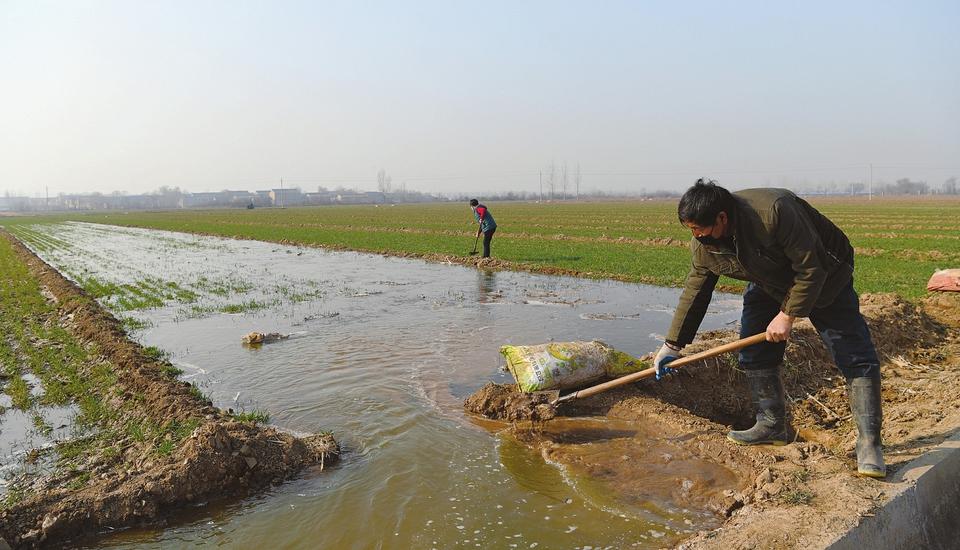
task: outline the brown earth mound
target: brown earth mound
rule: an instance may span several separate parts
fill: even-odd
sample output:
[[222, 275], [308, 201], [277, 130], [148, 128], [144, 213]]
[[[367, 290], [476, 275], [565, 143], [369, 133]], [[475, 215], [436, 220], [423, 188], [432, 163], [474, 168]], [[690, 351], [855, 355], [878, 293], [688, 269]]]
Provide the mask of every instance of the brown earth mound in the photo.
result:
[[274, 430], [243, 423], [220, 420], [208, 422], [197, 428], [173, 459], [154, 463], [152, 458], [141, 464], [139, 470], [128, 475], [105, 463], [98, 468], [106, 470], [98, 482], [77, 490], [59, 488], [43, 491], [2, 513], [4, 537], [16, 547], [49, 544], [95, 534], [109, 528], [156, 523], [174, 508], [214, 498], [245, 495], [289, 478], [305, 467], [334, 461], [338, 447], [330, 435], [300, 439]]
[[932, 293], [923, 300], [923, 306], [925, 311], [935, 320], [945, 325], [952, 326], [960, 326], [960, 293]]
[[161, 523], [166, 515], [178, 507], [206, 500], [241, 497], [294, 476], [305, 467], [316, 465], [321, 468], [336, 461], [340, 450], [331, 435], [297, 438], [274, 429], [236, 421], [193, 393], [189, 384], [171, 379], [164, 371], [164, 365], [147, 357], [140, 345], [128, 340], [119, 322], [77, 287], [5, 233], [47, 294], [56, 302], [59, 316], [48, 321], [61, 324], [86, 344], [95, 346], [101, 356], [114, 366], [118, 382], [106, 397], [119, 415], [137, 415], [137, 419], [164, 425], [175, 421], [197, 426], [189, 436], [167, 456], [158, 455], [153, 449], [154, 441], [139, 442], [130, 438], [114, 442], [115, 452], [99, 451], [84, 465], [89, 479], [78, 489], [69, 485], [70, 471], [42, 479], [28, 497], [0, 512], [0, 536], [15, 547], [48, 546], [126, 526]]

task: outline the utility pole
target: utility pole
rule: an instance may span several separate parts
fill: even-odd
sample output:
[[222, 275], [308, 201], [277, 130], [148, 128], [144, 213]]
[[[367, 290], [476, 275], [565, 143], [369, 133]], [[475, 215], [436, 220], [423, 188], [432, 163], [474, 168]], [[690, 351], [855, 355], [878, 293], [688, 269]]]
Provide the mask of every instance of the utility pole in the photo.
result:
[[46, 210], [50, 211], [49, 202], [49, 190], [48, 186], [45, 186], [45, 197]]
[[280, 208], [282, 209], [284, 208], [283, 203], [283, 194], [284, 196], [283, 187], [283, 179], [281, 176], [280, 181]]
[[870, 167], [869, 187], [868, 196], [868, 200], [872, 200], [872, 195], [873, 173], [873, 166], [871, 162]]
[[542, 168], [539, 172], [539, 201], [541, 204], [543, 200], [542, 185]]

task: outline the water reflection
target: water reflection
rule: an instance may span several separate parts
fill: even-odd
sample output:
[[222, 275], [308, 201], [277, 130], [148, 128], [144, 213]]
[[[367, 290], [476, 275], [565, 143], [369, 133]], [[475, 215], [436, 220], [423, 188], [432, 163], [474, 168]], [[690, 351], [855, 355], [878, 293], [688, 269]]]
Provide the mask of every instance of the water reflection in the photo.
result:
[[496, 272], [491, 270], [485, 270], [481, 269], [477, 271], [478, 285], [478, 303], [488, 303], [497, 301], [502, 298], [502, 292], [497, 289], [497, 279]]

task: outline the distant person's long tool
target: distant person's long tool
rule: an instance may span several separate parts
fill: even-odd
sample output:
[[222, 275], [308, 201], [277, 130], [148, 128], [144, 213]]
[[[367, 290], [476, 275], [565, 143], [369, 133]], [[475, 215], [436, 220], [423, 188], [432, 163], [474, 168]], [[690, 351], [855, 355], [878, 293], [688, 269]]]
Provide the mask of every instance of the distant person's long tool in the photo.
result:
[[[552, 405], [556, 405], [565, 401], [591, 396], [619, 386], [654, 376], [656, 372], [656, 366], [637, 372], [633, 373], [565, 395], [561, 397], [558, 390], [547, 391], [535, 393], [554, 394], [549, 397], [548, 402]], [[728, 352], [737, 350], [766, 341], [766, 333], [762, 333], [721, 345], [692, 355], [682, 357], [667, 364], [671, 368], [678, 368], [700, 360], [716, 356]]]
[[477, 248], [480, 234], [478, 232], [472, 252], [470, 252], [470, 256], [476, 255], [478, 252]]

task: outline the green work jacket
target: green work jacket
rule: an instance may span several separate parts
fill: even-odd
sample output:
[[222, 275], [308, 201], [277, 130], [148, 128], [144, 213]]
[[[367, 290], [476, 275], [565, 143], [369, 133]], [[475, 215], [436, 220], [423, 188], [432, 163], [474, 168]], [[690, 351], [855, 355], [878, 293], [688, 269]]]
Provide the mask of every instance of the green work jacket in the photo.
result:
[[684, 346], [691, 342], [703, 319], [720, 275], [755, 283], [773, 298], [781, 302], [781, 311], [795, 317], [807, 317], [813, 308], [829, 305], [851, 280], [853, 271], [853, 249], [846, 235], [828, 219], [805, 201], [787, 189], [747, 189], [733, 194], [736, 205], [731, 219], [733, 248], [705, 245], [692, 238], [690, 244], [692, 263], [666, 340]]

